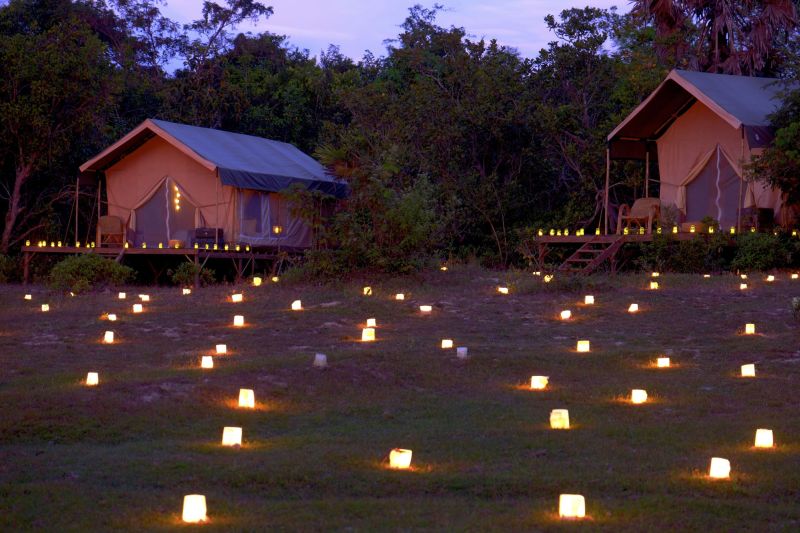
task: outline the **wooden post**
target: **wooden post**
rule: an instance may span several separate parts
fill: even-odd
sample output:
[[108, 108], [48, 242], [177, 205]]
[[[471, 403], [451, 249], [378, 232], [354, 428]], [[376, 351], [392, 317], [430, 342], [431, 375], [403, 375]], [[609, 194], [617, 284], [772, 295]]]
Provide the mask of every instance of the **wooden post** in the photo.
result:
[[741, 233], [741, 217], [742, 207], [743, 201], [742, 194], [744, 179], [743, 165], [744, 159], [744, 124], [741, 127], [741, 136], [740, 171], [740, 179], [738, 200], [737, 207], [737, 234]]
[[78, 219], [79, 215], [79, 197], [80, 175], [76, 180], [75, 205], [75, 216], [74, 229], [75, 233], [74, 238], [74, 242], [79, 241], [79, 223]]
[[199, 251], [195, 250], [194, 257], [194, 289], [198, 289], [200, 285], [200, 274], [199, 255]]
[[23, 255], [23, 285], [27, 285], [29, 281], [29, 276], [30, 264], [32, 256], [31, 252], [26, 251]]
[[649, 179], [650, 171], [650, 167], [649, 152], [646, 141], [645, 143], [645, 151], [646, 149], [645, 158], [645, 193], [644, 197], [649, 198], [649, 185], [650, 177]]
[[[99, 241], [99, 222], [101, 214], [101, 197], [102, 183], [98, 178], [97, 201], [97, 210], [96, 233], [96, 240]], [[100, 246], [100, 242], [97, 242], [97, 245]]]
[[608, 220], [609, 216], [608, 209], [609, 201], [610, 173], [610, 150], [607, 146], [606, 153], [606, 177], [605, 181], [604, 204], [604, 234], [608, 236]]

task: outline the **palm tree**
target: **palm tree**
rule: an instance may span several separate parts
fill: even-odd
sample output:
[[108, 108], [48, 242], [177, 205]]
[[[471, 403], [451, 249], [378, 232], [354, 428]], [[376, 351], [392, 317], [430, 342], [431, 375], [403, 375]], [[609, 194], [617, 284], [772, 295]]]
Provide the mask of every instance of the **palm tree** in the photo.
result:
[[634, 14], [645, 17], [653, 22], [656, 32], [658, 53], [662, 60], [694, 70], [740, 74], [757, 75], [774, 69], [774, 64], [778, 58], [781, 46], [797, 28], [797, 0], [632, 0]]

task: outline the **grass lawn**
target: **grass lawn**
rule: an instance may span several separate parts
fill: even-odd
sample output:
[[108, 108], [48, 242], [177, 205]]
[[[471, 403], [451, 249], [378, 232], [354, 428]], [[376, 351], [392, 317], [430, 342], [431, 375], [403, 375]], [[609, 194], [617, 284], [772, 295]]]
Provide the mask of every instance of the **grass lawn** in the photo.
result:
[[[361, 296], [361, 283], [321, 286], [267, 282], [261, 287], [242, 286], [244, 303], [229, 302], [233, 287], [211, 287], [182, 297], [180, 289], [127, 287], [128, 300], [118, 301], [116, 292], [72, 297], [51, 294], [44, 288], [0, 285], [0, 530], [152, 530], [201, 527], [205, 530], [549, 530], [553, 529], [767, 531], [800, 529], [800, 336], [790, 308], [790, 297], [800, 294], [800, 283], [782, 272], [772, 284], [753, 274], [748, 291], [740, 291], [738, 277], [661, 275], [659, 291], [650, 291], [645, 275], [546, 283], [530, 274], [492, 272], [467, 267], [372, 283], [374, 296]], [[184, 526], [180, 520], [183, 494], [205, 494], [210, 522], [202, 526]], [[559, 493], [584, 494], [589, 518], [579, 523], [558, 521]], [[387, 453], [394, 447], [413, 449], [412, 471], [388, 470]], [[733, 470], [728, 481], [707, 478], [710, 458], [729, 458]], [[220, 446], [223, 426], [242, 426], [244, 443], [240, 450]], [[550, 430], [548, 413], [555, 408], [569, 408], [571, 430]], [[757, 427], [774, 430], [776, 449], [756, 450], [752, 445]], [[214, 370], [200, 370], [199, 361], [223, 341], [230, 353], [216, 358]], [[377, 342], [360, 343], [361, 328], [368, 317], [377, 318]], [[256, 410], [237, 408], [239, 387], [255, 390]], [[470, 349], [466, 362], [439, 346], [444, 337]], [[532, 373], [551, 377], [547, 391], [525, 390]], [[638, 406], [626, 401], [632, 388], [647, 389], [650, 401]], [[129, 312], [140, 291], [152, 295], [142, 315]], [[738, 378], [740, 364], [756, 363], [756, 379]], [[658, 370], [650, 365], [664, 353], [676, 367]], [[316, 352], [329, 356], [326, 371], [311, 366]], [[579, 338], [592, 341], [590, 354], [575, 353]], [[99, 372], [99, 387], [82, 384], [88, 371]], [[104, 330], [115, 331], [116, 344], [101, 344]], [[233, 315], [244, 314], [247, 327], [232, 328]], [[756, 336], [741, 335], [746, 322], [756, 323]], [[572, 321], [557, 320], [561, 309], [571, 309]], [[419, 304], [433, 304], [431, 316], [420, 315]], [[582, 305], [586, 293], [595, 295], [596, 306]], [[288, 310], [295, 299], [302, 299], [304, 311]], [[639, 314], [626, 313], [629, 303], [639, 303]], [[497, 294], [496, 286], [508, 284], [511, 294]], [[109, 311], [119, 316], [114, 324], [103, 318]], [[406, 292], [406, 301], [394, 301], [395, 292]]]

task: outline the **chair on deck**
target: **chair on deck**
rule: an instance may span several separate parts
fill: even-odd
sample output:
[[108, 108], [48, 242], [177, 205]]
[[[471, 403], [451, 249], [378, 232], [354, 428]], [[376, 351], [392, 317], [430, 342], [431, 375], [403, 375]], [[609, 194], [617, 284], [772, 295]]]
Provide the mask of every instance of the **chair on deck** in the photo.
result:
[[658, 221], [660, 214], [660, 198], [639, 198], [630, 207], [626, 204], [621, 205], [619, 211], [616, 233], [621, 235], [624, 226], [630, 230], [634, 225], [637, 229], [640, 227], [646, 227], [646, 233], [651, 235], [652, 231], [653, 222]]
[[121, 219], [115, 216], [100, 216], [97, 226], [97, 241], [99, 246], [122, 246], [125, 241], [125, 230], [124, 225]]

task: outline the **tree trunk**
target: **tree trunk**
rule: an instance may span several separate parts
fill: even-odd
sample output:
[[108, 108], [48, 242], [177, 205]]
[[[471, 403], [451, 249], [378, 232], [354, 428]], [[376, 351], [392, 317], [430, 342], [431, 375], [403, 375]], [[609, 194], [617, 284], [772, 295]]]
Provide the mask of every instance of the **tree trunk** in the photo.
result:
[[0, 253], [8, 253], [12, 235], [17, 219], [22, 210], [20, 203], [22, 186], [31, 174], [32, 163], [21, 163], [16, 167], [14, 187], [9, 202], [8, 210], [5, 217], [5, 223], [2, 235], [0, 239]]

